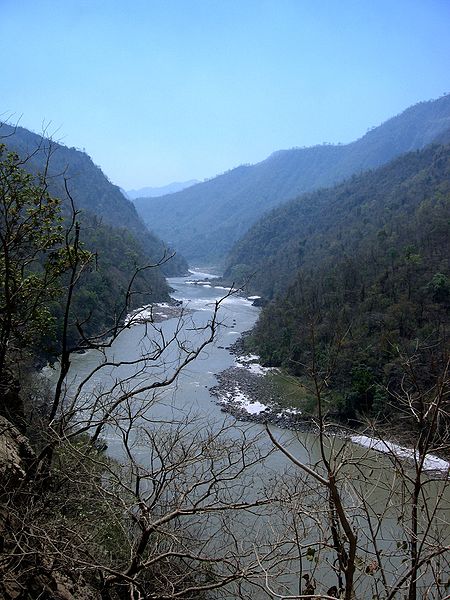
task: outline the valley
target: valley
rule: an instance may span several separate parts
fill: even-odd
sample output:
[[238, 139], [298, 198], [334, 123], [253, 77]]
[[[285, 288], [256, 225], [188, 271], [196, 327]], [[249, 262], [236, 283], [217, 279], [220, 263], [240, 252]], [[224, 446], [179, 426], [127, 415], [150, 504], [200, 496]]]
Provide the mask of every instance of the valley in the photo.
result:
[[[1, 198], [2, 219], [0, 380], [5, 518], [1, 517], [3, 594], [8, 600], [18, 598], [16, 584], [25, 589], [62, 589], [65, 598], [137, 599], [246, 598], [400, 598], [445, 598], [449, 550], [449, 458], [450, 158], [450, 96], [413, 106], [350, 144], [278, 151], [260, 164], [241, 167], [167, 196], [128, 201], [84, 152], [45, 140], [26, 130], [2, 123]], [[73, 593], [65, 582], [77, 578]], [[215, 264], [214, 275], [201, 265]]]
[[232, 248], [263, 215], [277, 206], [295, 198], [304, 193], [334, 185], [368, 170], [377, 168], [402, 154], [420, 149], [433, 142], [447, 138], [450, 127], [450, 96], [444, 96], [436, 100], [420, 103], [407, 109], [402, 113], [371, 129], [361, 138], [349, 144], [318, 146], [277, 151], [263, 161], [254, 165], [243, 165], [179, 192], [157, 198], [140, 198], [134, 201], [137, 210], [145, 222], [161, 237], [166, 240], [193, 264], [223, 264]]

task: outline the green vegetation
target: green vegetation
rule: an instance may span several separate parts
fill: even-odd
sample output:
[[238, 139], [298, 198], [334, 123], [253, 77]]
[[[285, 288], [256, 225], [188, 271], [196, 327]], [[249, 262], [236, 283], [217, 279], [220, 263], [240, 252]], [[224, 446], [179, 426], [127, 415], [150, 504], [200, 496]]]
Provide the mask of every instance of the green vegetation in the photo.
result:
[[[148, 259], [131, 233], [102, 224], [97, 216], [76, 213], [74, 208], [69, 218], [70, 197], [66, 194], [66, 206], [48, 192], [47, 174], [33, 175], [24, 170], [25, 165], [30, 169], [29, 162], [0, 144], [0, 385], [4, 400], [0, 408], [1, 413], [15, 421], [22, 416], [21, 402], [16, 393], [8, 394], [13, 382], [20, 379], [17, 369], [54, 358], [60, 353], [64, 336], [67, 348], [80, 348], [89, 346], [88, 338], [100, 340], [104, 335], [110, 335], [123, 319], [126, 311], [143, 303], [168, 298], [168, 290], [165, 280], [157, 270], [144, 268]], [[135, 272], [132, 288], [129, 280]]]
[[[203, 599], [208, 590], [224, 587], [242, 579], [238, 553], [231, 562], [230, 544], [219, 553], [229, 513], [255, 509], [259, 502], [245, 501], [237, 483], [245, 471], [258, 463], [262, 455], [247, 435], [228, 435], [227, 426], [212, 431], [203, 423], [200, 428], [192, 416], [165, 424], [151, 415], [158, 392], [173, 384], [182, 368], [191, 363], [216, 336], [219, 301], [209, 321], [189, 328], [198, 345], [181, 339], [180, 326], [170, 336], [149, 322], [140, 332], [140, 340], [148, 349], [127, 364], [136, 368], [136, 379], [114, 376], [100, 389], [91, 386], [102, 370], [120, 369], [113, 353], [106, 359], [107, 349], [128, 327], [121, 318], [145, 282], [146, 268], [135, 269], [138, 245], [122, 233], [91, 221], [86, 239], [110, 250], [106, 262], [86, 249], [78, 213], [74, 210], [63, 218], [61, 202], [48, 193], [45, 176], [34, 176], [23, 170], [24, 160], [0, 148], [0, 388], [0, 596], [7, 600], [49, 598], [118, 600], [126, 597]], [[52, 383], [34, 372], [33, 363], [53, 337], [58, 366]], [[86, 348], [98, 353], [99, 365], [75, 383], [78, 373], [72, 371], [73, 352]], [[102, 436], [113, 433], [121, 449], [122, 464], [109, 459]], [[116, 310], [106, 324], [108, 337], [101, 331], [102, 311], [117, 302]], [[127, 286], [120, 287], [129, 265]], [[104, 295], [112, 293], [109, 305]]]
[[65, 259], [59, 252], [64, 239], [59, 201], [54, 199], [48, 194], [44, 185], [34, 185], [32, 176], [22, 171], [20, 157], [12, 153], [5, 156], [5, 148], [0, 144], [0, 242], [1, 246], [0, 259], [0, 385], [6, 382], [10, 365], [17, 360], [22, 348], [38, 347], [41, 340], [52, 324], [52, 316], [49, 307], [50, 300], [62, 293], [60, 277], [63, 271]]
[[450, 213], [450, 146], [431, 146], [424, 150], [408, 154], [377, 170], [354, 178], [336, 187], [303, 196], [275, 210], [253, 228], [245, 240], [235, 250], [238, 263], [256, 264], [252, 286], [273, 299], [263, 310], [249, 343], [260, 353], [266, 364], [286, 367], [292, 374], [302, 376], [313, 355], [319, 360], [329, 359], [329, 352], [336, 352], [332, 381], [337, 409], [348, 418], [355, 418], [358, 413], [377, 414], [387, 410], [387, 386], [393, 391], [400, 389], [403, 371], [399, 366], [406, 356], [417, 355], [423, 386], [443, 368], [447, 358], [450, 297], [449, 233]]
[[[18, 192], [24, 202], [26, 197], [24, 186], [36, 186], [32, 194], [45, 194], [54, 203], [52, 216], [45, 215], [42, 204], [37, 207], [34, 222], [29, 221], [30, 240], [34, 242], [32, 231], [48, 221], [52, 227], [54, 218], [61, 228], [57, 242], [61, 247], [72, 241], [64, 238], [62, 227], [76, 217], [79, 227], [79, 246], [91, 252], [91, 259], [83, 270], [83, 277], [71, 304], [70, 324], [68, 328], [69, 342], [74, 345], [79, 336], [80, 323], [85, 336], [102, 335], [110, 331], [123, 317], [126, 310], [146, 303], [168, 299], [170, 292], [164, 276], [181, 274], [187, 271], [187, 264], [181, 256], [171, 256], [172, 252], [161, 241], [148, 231], [138, 216], [131, 202], [125, 199], [118, 187], [111, 184], [101, 171], [85, 153], [60, 145], [19, 127], [15, 128], [3, 123], [0, 127], [0, 140], [4, 140], [3, 154], [13, 151], [15, 167], [20, 184]], [[45, 293], [38, 295], [41, 303], [45, 302], [48, 315], [46, 332], [39, 336], [27, 325], [21, 329], [28, 329], [28, 337], [34, 339], [39, 361], [55, 355], [61, 341], [58, 336], [62, 330], [64, 295], [62, 291], [68, 284], [67, 276], [60, 274], [59, 293], [44, 283]], [[29, 281], [41, 270], [45, 272], [47, 256], [45, 252], [38, 252], [27, 265]], [[2, 188], [4, 196], [9, 188], [8, 174], [3, 172]], [[135, 271], [139, 271], [134, 279], [132, 294], [128, 293], [129, 279]], [[43, 250], [49, 250], [51, 246], [49, 237]], [[35, 283], [30, 288], [37, 292], [41, 289]], [[43, 230], [42, 235], [48, 237], [48, 232]], [[22, 310], [17, 305], [17, 315]], [[72, 239], [75, 232], [72, 228]]]
[[[98, 335], [108, 331], [123, 319], [127, 310], [149, 303], [168, 299], [168, 287], [162, 274], [151, 268], [139, 272], [134, 280], [132, 295], [127, 294], [131, 275], [137, 270], [148, 264], [149, 258], [143, 253], [140, 245], [130, 232], [103, 224], [94, 216], [89, 219], [82, 213], [79, 217], [80, 225], [80, 241], [92, 254], [92, 258], [83, 275], [72, 303], [72, 322], [84, 323], [84, 333], [89, 336]], [[52, 303], [52, 311], [60, 324], [62, 316], [62, 308], [60, 302]], [[79, 335], [73, 327], [70, 335], [73, 343]], [[56, 331], [60, 331], [60, 327], [56, 326]]]
[[276, 372], [269, 372], [266, 376], [275, 386], [280, 395], [277, 399], [277, 403], [284, 408], [294, 408], [298, 409], [303, 413], [314, 414], [316, 401], [312, 392], [303, 384], [299, 378], [285, 373], [274, 371]]
[[[189, 259], [194, 264], [216, 264], [223, 261], [235, 242], [267, 211], [302, 193], [333, 185], [353, 175], [382, 165], [403, 153], [422, 148], [450, 129], [450, 96], [445, 96], [437, 100], [420, 103], [373, 129], [357, 141], [344, 145], [324, 145], [307, 148], [297, 148], [276, 152], [260, 163], [249, 166], [240, 166], [221, 175], [177, 193], [157, 198], [142, 198], [134, 201], [137, 210], [149, 227]], [[233, 257], [228, 263], [236, 267], [238, 263]]]

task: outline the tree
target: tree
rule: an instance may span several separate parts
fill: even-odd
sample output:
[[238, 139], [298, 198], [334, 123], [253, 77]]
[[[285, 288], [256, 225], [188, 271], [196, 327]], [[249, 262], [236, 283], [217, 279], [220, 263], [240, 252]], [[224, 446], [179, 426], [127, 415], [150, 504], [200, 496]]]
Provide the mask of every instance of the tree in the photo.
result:
[[0, 387], [4, 397], [10, 399], [2, 406], [8, 417], [18, 416], [18, 396], [14, 391], [16, 376], [11, 372], [12, 366], [22, 358], [24, 351], [31, 355], [33, 349], [38, 345], [43, 333], [52, 327], [52, 317], [48, 308], [49, 300], [55, 298], [61, 290], [61, 265], [55, 262], [56, 253], [64, 240], [59, 201], [48, 194], [45, 175], [35, 178], [23, 170], [24, 161], [16, 153], [6, 153], [5, 146], [0, 144], [0, 372]]
[[[269, 479], [263, 461], [271, 452], [260, 436], [227, 421], [213, 425], [190, 414], [157, 419], [154, 408], [162, 393], [175, 385], [180, 374], [215, 338], [220, 324], [220, 305], [232, 291], [213, 305], [209, 320], [200, 328], [184, 310], [169, 335], [150, 315], [141, 331], [141, 353], [118, 360], [111, 346], [143, 319], [139, 311], [125, 318], [139, 273], [152, 266], [138, 266], [130, 276], [124, 304], [109, 328], [91, 334], [87, 317], [77, 315], [75, 299], [92, 257], [82, 246], [76, 208], [62, 230], [57, 205], [46, 193], [45, 177], [33, 181], [21, 170], [19, 158], [11, 156], [3, 164], [10, 165], [3, 189], [2, 243], [6, 249], [2, 265], [4, 365], [3, 390], [12, 391], [15, 363], [34, 348], [26, 328], [36, 334], [49, 328], [48, 298], [61, 293], [62, 311], [59, 360], [54, 381], [47, 388], [40, 377], [32, 379], [33, 414], [28, 423], [33, 435], [34, 453], [22, 437], [14, 457], [16, 469], [2, 480], [0, 492], [0, 593], [7, 598], [95, 597], [104, 600], [137, 599], [203, 599], [210, 595], [248, 599], [258, 594], [263, 598], [398, 598], [444, 598], [449, 546], [446, 516], [446, 483], [426, 475], [426, 458], [433, 452], [448, 450], [448, 367], [418, 376], [432, 361], [422, 361], [423, 352], [441, 352], [443, 343], [398, 356], [403, 372], [400, 385], [384, 390], [415, 429], [411, 468], [400, 459], [396, 448], [388, 446], [394, 469], [388, 470], [367, 451], [358, 452], [335, 435], [327, 411], [346, 334], [334, 335], [320, 323], [323, 335], [319, 352], [315, 324], [310, 329], [308, 373], [317, 405], [318, 459], [313, 465], [299, 459], [267, 428], [274, 446], [301, 470], [302, 478], [286, 472]], [[372, 399], [373, 378], [370, 368], [359, 362], [354, 364], [354, 394]], [[72, 372], [73, 353], [82, 348], [96, 354], [98, 364], [82, 377]], [[13, 446], [21, 438], [8, 421], [0, 419], [0, 434]], [[102, 372], [108, 373], [110, 384], [98, 387], [95, 382]], [[118, 447], [116, 460], [107, 452], [109, 439]], [[382, 492], [382, 501], [372, 501], [375, 487]]]
[[[299, 563], [311, 565], [297, 594], [290, 598], [373, 598], [417, 600], [421, 598], [448, 598], [448, 574], [450, 552], [448, 468], [441, 473], [435, 454], [448, 454], [450, 447], [448, 420], [450, 385], [448, 356], [442, 370], [430, 377], [425, 386], [420, 372], [423, 364], [429, 364], [422, 357], [430, 348], [417, 346], [415, 354], [411, 356], [400, 353], [399, 359], [403, 370], [402, 386], [384, 390], [395, 405], [395, 411], [401, 411], [411, 431], [410, 449], [380, 440], [380, 424], [367, 423], [366, 435], [357, 432], [350, 438], [369, 447], [369, 451], [357, 450], [345, 440], [339, 442], [332, 421], [327, 417], [326, 408], [333, 392], [331, 383], [343, 339], [339, 338], [330, 346], [328, 352], [316, 353], [315, 329], [312, 323], [311, 330], [313, 352], [311, 362], [307, 367], [316, 400], [319, 458], [313, 465], [297, 458], [267, 426], [268, 434], [273, 443], [303, 474], [300, 483], [291, 483], [292, 493], [287, 489], [289, 485], [285, 480], [286, 504], [295, 507], [295, 514], [292, 518], [291, 536], [299, 540], [297, 551]], [[372, 453], [372, 449], [383, 451], [391, 463], [390, 469]]]
[[[228, 423], [208, 426], [191, 415], [165, 422], [152, 416], [160, 391], [175, 382], [180, 372], [214, 339], [218, 325], [219, 300], [207, 325], [194, 331], [201, 339], [195, 344], [182, 336], [181, 330], [190, 317], [183, 315], [170, 338], [156, 324], [148, 322], [142, 340], [148, 351], [132, 361], [134, 374], [126, 378], [113, 377], [109, 387], [98, 390], [91, 384], [101, 371], [120, 371], [124, 363], [113, 360], [107, 351], [108, 343], [93, 346], [99, 357], [98, 366], [86, 377], [73, 381], [69, 369], [60, 388], [57, 409], [50, 421], [44, 414], [42, 448], [28, 472], [27, 483], [17, 487], [9, 504], [10, 522], [15, 524], [13, 534], [6, 539], [5, 576], [26, 585], [31, 570], [30, 557], [41, 567], [40, 555], [51, 565], [56, 578], [63, 574], [87, 581], [106, 598], [183, 598], [200, 597], [206, 592], [236, 585], [238, 590], [243, 580], [250, 580], [259, 570], [251, 544], [246, 547], [238, 536], [240, 515], [246, 511], [250, 517], [262, 507], [270, 504], [270, 498], [250, 495], [255, 479], [252, 470], [266, 455], [255, 436]], [[120, 445], [120, 461], [113, 460], [105, 451], [104, 434]], [[137, 314], [118, 330], [116, 339], [140, 320]]]

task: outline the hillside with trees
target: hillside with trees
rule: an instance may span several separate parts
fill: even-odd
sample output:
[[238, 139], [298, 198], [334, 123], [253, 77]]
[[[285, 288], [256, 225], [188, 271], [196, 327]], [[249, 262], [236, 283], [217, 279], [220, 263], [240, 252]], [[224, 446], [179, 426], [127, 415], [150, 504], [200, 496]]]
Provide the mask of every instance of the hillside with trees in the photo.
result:
[[266, 364], [280, 366], [301, 377], [313, 356], [325, 356], [333, 346], [336, 356], [333, 376], [328, 383], [335, 390], [335, 408], [347, 417], [353, 418], [359, 413], [377, 414], [387, 409], [386, 389], [400, 390], [402, 382], [401, 364], [406, 356], [416, 356], [417, 377], [423, 386], [444, 367], [448, 356], [448, 343], [450, 296], [450, 145], [431, 145], [425, 149], [404, 155], [380, 169], [357, 176], [338, 186], [303, 196], [275, 210], [252, 229], [245, 241], [236, 246], [230, 275], [254, 269], [255, 275], [250, 285], [273, 300], [263, 310], [249, 343], [259, 352]]
[[[99, 335], [97, 322], [93, 332], [89, 332], [98, 300], [105, 301], [98, 289], [103, 277], [95, 264], [103, 258], [88, 251], [82, 239], [82, 225], [76, 211], [62, 219], [62, 203], [48, 192], [46, 179], [26, 173], [22, 159], [0, 146], [0, 409], [0, 598], [7, 600], [64, 599], [117, 600], [128, 597], [165, 598], [206, 598], [206, 592], [243, 580], [239, 562], [243, 558], [236, 552], [236, 560], [227, 549], [217, 552], [231, 511], [238, 514], [259, 506], [257, 501], [245, 500], [237, 483], [262, 456], [245, 434], [227, 437], [227, 426], [213, 432], [191, 417], [165, 424], [152, 415], [158, 392], [176, 382], [179, 373], [214, 339], [218, 326], [219, 301], [208, 320], [190, 331], [198, 333], [194, 343], [188, 343], [181, 337], [181, 316], [174, 334], [167, 335], [150, 320], [141, 327], [136, 345], [143, 351], [125, 363], [135, 367], [134, 378], [119, 375], [124, 362], [108, 351], [112, 343], [138, 323], [121, 318], [136, 290], [138, 270], [128, 270], [129, 285], [106, 335]], [[128, 256], [134, 249], [121, 231], [92, 223], [91, 239], [109, 253], [106, 265], [117, 288]], [[46, 338], [54, 337], [57, 363], [52, 379], [34, 369], [34, 357], [39, 356]], [[81, 350], [90, 350], [100, 361], [89, 373], [77, 374], [74, 357]], [[123, 441], [124, 460], [115, 460], [105, 451], [112, 432], [123, 432], [115, 439]], [[108, 385], [92, 386], [100, 372], [113, 373]], [[151, 462], [142, 464], [143, 441]], [[200, 529], [208, 532], [206, 540], [198, 535]], [[85, 285], [94, 276], [94, 286]], [[55, 316], [55, 302], [61, 313]]]
[[[94, 215], [77, 211], [71, 204], [71, 195], [67, 190], [63, 201], [49, 193], [46, 174], [32, 174], [24, 169], [32, 170], [27, 161], [0, 145], [0, 349], [0, 370], [5, 374], [16, 363], [30, 369], [58, 357], [63, 341], [67, 349], [80, 350], [108, 339], [122, 323], [128, 311], [145, 303], [169, 299], [169, 288], [160, 270], [143, 251], [140, 245], [128, 230], [113, 228]], [[0, 412], [20, 410], [15, 394], [10, 402], [4, 393]], [[0, 381], [0, 390], [10, 385], [4, 381]]]
[[142, 198], [134, 200], [137, 210], [145, 222], [159, 235], [190, 260], [205, 264], [221, 262], [232, 247], [265, 212], [300, 194], [335, 184], [351, 176], [386, 163], [401, 154], [424, 147], [450, 128], [450, 95], [435, 100], [417, 104], [369, 131], [357, 141], [344, 145], [332, 145], [326, 144], [309, 148], [297, 148], [275, 152], [265, 160], [255, 165], [242, 165], [214, 178], [177, 193], [154, 199]]
[[[12, 217], [7, 200], [9, 193], [18, 198], [34, 185], [54, 198], [59, 210], [53, 214], [54, 225], [71, 229], [70, 244], [74, 243], [75, 221], [77, 225], [77, 242], [81, 253], [86, 252], [90, 257], [83, 269], [83, 276], [79, 282], [71, 306], [68, 342], [72, 345], [79, 336], [77, 329], [82, 325], [83, 335], [107, 335], [125, 315], [127, 311], [141, 305], [169, 299], [169, 289], [164, 276], [187, 272], [187, 265], [182, 257], [174, 256], [164, 243], [146, 229], [132, 205], [92, 162], [86, 154], [42, 138], [22, 128], [14, 128], [2, 123], [0, 130], [2, 169], [1, 177], [2, 195], [2, 231]], [[56, 294], [47, 298], [48, 317], [52, 320], [41, 335], [35, 335], [34, 346], [38, 351], [34, 357], [39, 363], [55, 355], [59, 346], [64, 310], [60, 295]], [[34, 260], [26, 269], [42, 269], [46, 253], [40, 253], [39, 261]], [[61, 275], [62, 284], [69, 286], [68, 275]], [[17, 189], [12, 188], [10, 183], [17, 176]], [[130, 279], [134, 284], [129, 290]]]
[[[151, 263], [158, 263], [164, 258], [174, 253], [146, 227], [138, 215], [132, 202], [126, 199], [118, 186], [113, 185], [85, 152], [48, 140], [22, 127], [13, 127], [5, 123], [0, 123], [0, 142], [4, 143], [8, 150], [16, 152], [20, 157], [27, 159], [24, 167], [33, 174], [45, 172], [49, 193], [62, 199], [67, 204], [66, 181], [76, 209], [84, 213], [86, 222], [89, 222], [94, 216], [97, 227], [100, 223], [124, 231], [125, 238], [129, 238], [131, 234], [139, 244], [142, 252]], [[164, 263], [162, 270], [164, 275], [169, 276], [184, 274], [187, 270], [187, 263], [181, 256], [175, 255], [171, 260]]]
[[[219, 312], [224, 298], [214, 302], [208, 317], [196, 325], [186, 312], [168, 331], [151, 321], [138, 327], [132, 345], [137, 354], [119, 353], [110, 345], [129, 335], [133, 323], [116, 322], [108, 338], [87, 334], [84, 320], [78, 320], [72, 310], [81, 292], [81, 307], [87, 302], [82, 280], [95, 270], [95, 256], [83, 246], [78, 215], [61, 220], [61, 202], [49, 195], [45, 180], [26, 173], [17, 155], [2, 155], [0, 162], [1, 253], [0, 267], [0, 597], [9, 600], [121, 600], [127, 598], [153, 600], [194, 600], [305, 597], [349, 599], [375, 597], [388, 600], [444, 597], [448, 590], [448, 511], [447, 478], [430, 473], [427, 463], [436, 451], [448, 450], [448, 374], [440, 370], [442, 345], [429, 329], [425, 351], [434, 361], [423, 362], [419, 347], [396, 365], [408, 371], [397, 399], [406, 416], [415, 420], [411, 443], [415, 459], [408, 462], [394, 453], [382, 459], [338, 437], [325, 416], [336, 385], [326, 363], [336, 366], [324, 336], [341, 338], [338, 357], [346, 356], [348, 335], [339, 336], [340, 321], [330, 317], [334, 298], [358, 305], [349, 288], [359, 275], [338, 265], [334, 284], [317, 272], [317, 279], [329, 293], [326, 322], [317, 312], [312, 328], [317, 340], [302, 358], [311, 363], [318, 415], [311, 435], [299, 444], [286, 446], [274, 428], [239, 427], [233, 420], [212, 421], [190, 410], [158, 413], [158, 405], [168, 407], [161, 391], [172, 392], [180, 374], [213, 341], [224, 322]], [[449, 156], [446, 147], [429, 159], [422, 157], [416, 179], [404, 185], [406, 197], [419, 193], [421, 210], [412, 217], [419, 221], [425, 242], [393, 218], [385, 226], [380, 240], [394, 242], [396, 235], [410, 237], [418, 246], [406, 248], [404, 257], [380, 254], [388, 274], [379, 284], [393, 287], [385, 296], [398, 302], [391, 319], [416, 302], [422, 259], [443, 270], [446, 266], [448, 182]], [[57, 298], [61, 307], [58, 368], [50, 380], [29, 366], [40, 340], [53, 329], [52, 304]], [[448, 278], [443, 272], [435, 273], [423, 293], [423, 317], [434, 327], [449, 301]], [[344, 401], [381, 402], [380, 388], [372, 399], [373, 379], [369, 364], [353, 365], [353, 396]], [[79, 368], [74, 354], [83, 348], [99, 358], [87, 370]], [[376, 289], [357, 289], [359, 303], [372, 296], [381, 311]], [[312, 308], [319, 308], [319, 300], [311, 287]], [[374, 267], [368, 263], [364, 277], [368, 282]], [[402, 322], [403, 332], [412, 319], [408, 312]], [[112, 269], [121, 257], [112, 255]], [[303, 444], [307, 454], [296, 455]], [[75, 338], [70, 330], [75, 317]]]
[[[367, 234], [371, 227], [382, 227], [392, 213], [398, 213], [406, 220], [408, 216], [407, 210], [412, 210], [411, 203], [419, 201], [419, 195], [413, 201], [413, 194], [401, 202], [397, 199], [404, 196], [405, 185], [413, 188], [419, 172], [430, 167], [430, 162], [440, 150], [438, 144], [416, 152], [407, 154], [378, 169], [355, 176], [334, 187], [322, 189], [309, 194], [305, 194], [274, 209], [261, 218], [233, 248], [228, 256], [224, 277], [239, 284], [247, 283], [250, 290], [257, 291], [268, 299], [285, 290], [295, 276], [299, 268], [315, 268], [331, 255], [339, 257], [342, 252], [351, 252], [346, 244], [353, 246], [360, 237]], [[446, 137], [450, 143], [450, 130]], [[359, 231], [358, 236], [354, 236], [355, 231]]]

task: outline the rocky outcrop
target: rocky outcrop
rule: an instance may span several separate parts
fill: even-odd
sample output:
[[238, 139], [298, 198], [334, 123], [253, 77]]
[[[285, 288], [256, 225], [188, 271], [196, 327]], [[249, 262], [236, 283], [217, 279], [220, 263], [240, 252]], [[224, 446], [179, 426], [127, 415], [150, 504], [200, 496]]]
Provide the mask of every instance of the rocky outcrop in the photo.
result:
[[[210, 393], [217, 398], [217, 403], [221, 406], [221, 410], [234, 416], [237, 420], [261, 423], [270, 423], [279, 427], [299, 431], [310, 431], [315, 430], [316, 426], [312, 417], [307, 415], [303, 415], [297, 410], [288, 408], [284, 405], [280, 391], [274, 383], [266, 377], [252, 373], [249, 369], [238, 367], [231, 367], [217, 374], [218, 385], [210, 388]], [[252, 410], [252, 404], [261, 405], [261, 410], [256, 412]], [[241, 398], [245, 398], [243, 404]]]
[[0, 501], [4, 501], [12, 490], [17, 490], [17, 487], [24, 478], [27, 471], [30, 467], [35, 455], [28, 441], [27, 437], [20, 432], [13, 424], [4, 417], [0, 415]]

